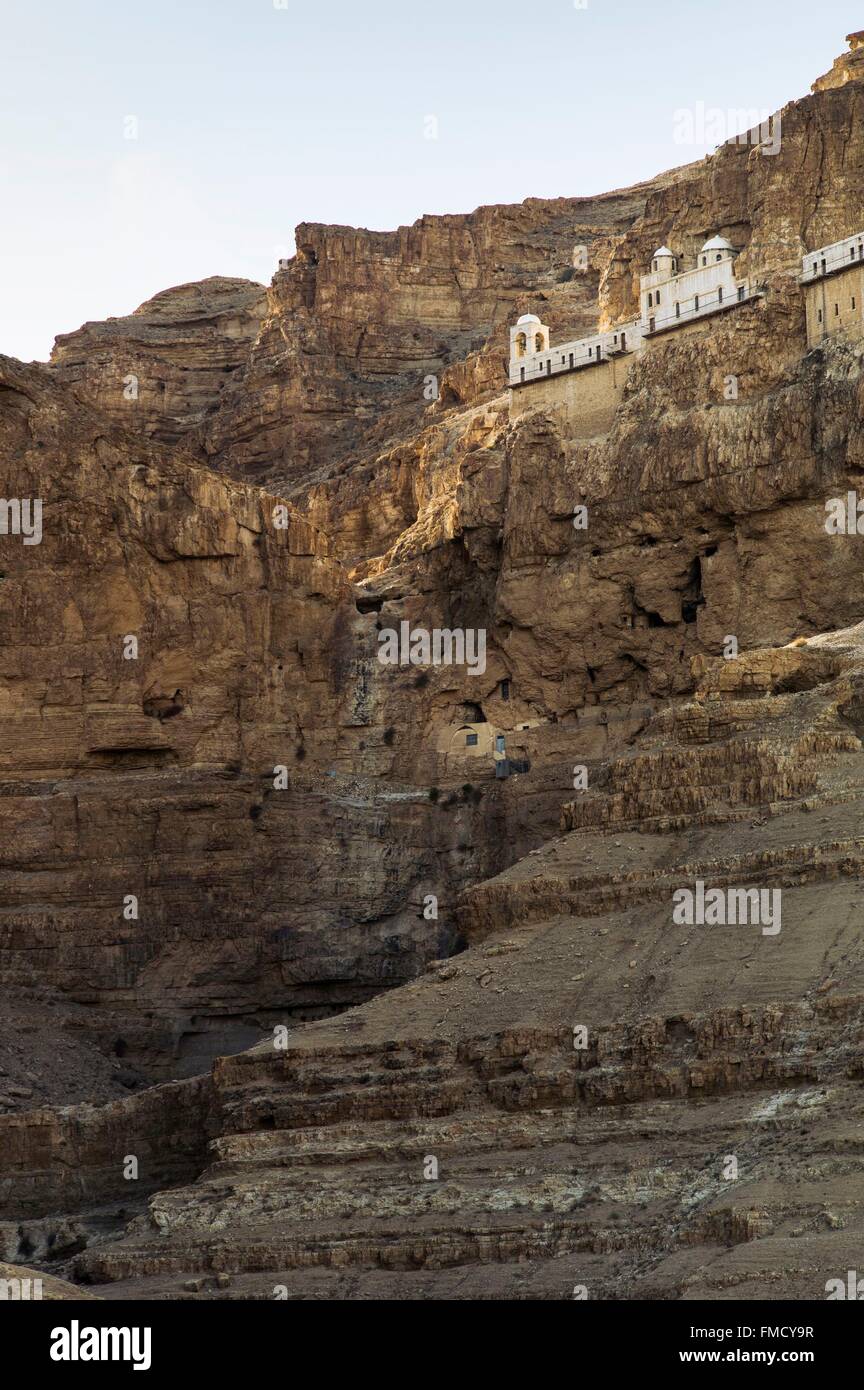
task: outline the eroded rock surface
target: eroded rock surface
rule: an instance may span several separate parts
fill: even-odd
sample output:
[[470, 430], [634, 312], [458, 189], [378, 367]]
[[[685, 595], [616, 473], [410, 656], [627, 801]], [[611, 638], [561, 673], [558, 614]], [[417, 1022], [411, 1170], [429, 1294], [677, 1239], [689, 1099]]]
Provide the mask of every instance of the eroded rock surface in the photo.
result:
[[[658, 744], [668, 810], [661, 820], [630, 786], [626, 765], [600, 763], [591, 799], [606, 809], [463, 898], [462, 918], [469, 949], [416, 982], [339, 1018], [297, 1030], [282, 1051], [271, 1043], [219, 1063], [212, 1076], [222, 1121], [207, 1167], [193, 1186], [159, 1194], [121, 1239], [81, 1254], [74, 1268], [106, 1295], [176, 1296], [189, 1281], [206, 1297], [227, 1274], [232, 1297], [272, 1297], [280, 1285], [298, 1297], [569, 1297], [583, 1283], [594, 1297], [819, 1298], [861, 1239], [860, 1164], [864, 948], [857, 922], [861, 867], [862, 744], [847, 720], [864, 677], [864, 636], [858, 627], [812, 646], [752, 654], [710, 667], [691, 699], [647, 729], [637, 757]], [[757, 883], [782, 892], [782, 929], [772, 937], [753, 924], [726, 928], [673, 924], [673, 891], [699, 880], [712, 887]], [[773, 744], [810, 752], [810, 772], [795, 786], [771, 780]], [[723, 764], [749, 767], [751, 781], [734, 787], [716, 777]]]
[[[2, 361], [0, 431], [9, 495], [45, 497], [43, 544], [2, 537], [3, 893], [0, 902], [0, 987], [44, 990], [87, 1014], [81, 1030], [115, 1073], [118, 1059], [162, 1085], [13, 1107], [0, 1121], [4, 1253], [89, 1283], [102, 1297], [571, 1298], [579, 1285], [593, 1298], [822, 1298], [860, 1249], [864, 960], [858, 912], [864, 850], [864, 619], [859, 537], [827, 534], [825, 501], [861, 486], [864, 346], [838, 338], [808, 354], [798, 276], [802, 252], [861, 228], [862, 86], [851, 62], [784, 111], [777, 151], [743, 144], [626, 192], [425, 219], [393, 234], [301, 226], [296, 256], [267, 289], [226, 280], [165, 292], [129, 319], [67, 335], [48, 370]], [[503, 364], [506, 324], [529, 308], [569, 337], [628, 313], [644, 261], [662, 240], [686, 256], [713, 230], [731, 237], [763, 297], [652, 343], [633, 366], [610, 432], [586, 439], [564, 411], [530, 409], [511, 420]], [[381, 665], [379, 634], [402, 626], [486, 631], [483, 671]], [[694, 888], [779, 895], [774, 930], [676, 921], [676, 892]], [[517, 776], [497, 780], [491, 756], [471, 754], [466, 729], [504, 739]], [[136, 413], [112, 394], [128, 370], [147, 384]], [[573, 244], [588, 246], [588, 272], [573, 274]], [[141, 1158], [137, 1187], [122, 1175], [128, 1153]]]

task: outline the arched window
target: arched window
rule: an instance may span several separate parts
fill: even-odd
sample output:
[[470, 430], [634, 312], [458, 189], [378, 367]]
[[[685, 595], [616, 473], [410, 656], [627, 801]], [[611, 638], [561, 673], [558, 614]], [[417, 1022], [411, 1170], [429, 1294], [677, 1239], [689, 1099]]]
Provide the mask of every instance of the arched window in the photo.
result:
[[648, 297], [648, 306], [649, 308], [653, 306], [653, 296], [651, 292], [649, 292]]
[[544, 351], [545, 343], [543, 332], [538, 332], [535, 337], [535, 352], [540, 353]]
[[525, 355], [527, 350], [527, 335], [523, 332], [517, 335], [516, 340], [517, 357], [521, 357]]

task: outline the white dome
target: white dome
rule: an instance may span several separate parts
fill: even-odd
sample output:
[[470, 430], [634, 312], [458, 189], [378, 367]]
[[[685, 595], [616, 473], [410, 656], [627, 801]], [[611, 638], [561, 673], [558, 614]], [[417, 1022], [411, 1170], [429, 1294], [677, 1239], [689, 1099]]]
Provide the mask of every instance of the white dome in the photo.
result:
[[726, 239], [720, 236], [715, 236], [706, 241], [702, 248], [702, 252], [715, 251], [733, 251], [734, 249], [731, 243]]
[[541, 322], [538, 316], [531, 314], [525, 314], [518, 319], [517, 326], [535, 323], [540, 324]]
[[661, 257], [669, 257], [674, 258], [674, 253], [667, 247], [664, 245], [654, 252], [652, 259], [657, 259]]

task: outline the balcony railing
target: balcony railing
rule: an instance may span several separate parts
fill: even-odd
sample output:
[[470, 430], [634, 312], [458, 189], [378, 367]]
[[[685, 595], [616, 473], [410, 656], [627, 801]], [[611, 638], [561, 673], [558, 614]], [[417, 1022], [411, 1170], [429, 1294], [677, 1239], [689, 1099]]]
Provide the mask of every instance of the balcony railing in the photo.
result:
[[836, 243], [818, 249], [804, 256], [802, 262], [801, 283], [811, 282], [859, 264], [864, 264], [864, 233], [860, 233]]

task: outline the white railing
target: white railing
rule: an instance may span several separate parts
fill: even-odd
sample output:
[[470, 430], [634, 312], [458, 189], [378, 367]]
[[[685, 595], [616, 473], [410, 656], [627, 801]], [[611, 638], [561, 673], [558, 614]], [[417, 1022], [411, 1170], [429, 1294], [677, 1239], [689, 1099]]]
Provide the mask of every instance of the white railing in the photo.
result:
[[517, 385], [608, 362], [610, 357], [635, 350], [641, 341], [645, 326], [637, 319], [604, 333], [558, 345], [542, 353], [528, 355], [510, 360], [510, 384]]
[[802, 260], [802, 283], [811, 282], [856, 264], [864, 263], [864, 231], [838, 242], [825, 246], [806, 254]]
[[638, 350], [644, 337], [652, 337], [694, 321], [717, 314], [761, 295], [763, 290], [745, 281], [717, 287], [671, 304], [664, 304], [662, 312], [649, 313], [645, 320], [632, 321], [606, 333], [558, 345], [542, 353], [511, 359], [509, 366], [509, 383], [515, 386], [602, 364], [619, 355]]
[[756, 297], [761, 291], [745, 281], [731, 286], [722, 286], [679, 301], [673, 306], [664, 305], [662, 315], [657, 312], [651, 314], [643, 328], [644, 334], [649, 337], [688, 322], [712, 315]]

